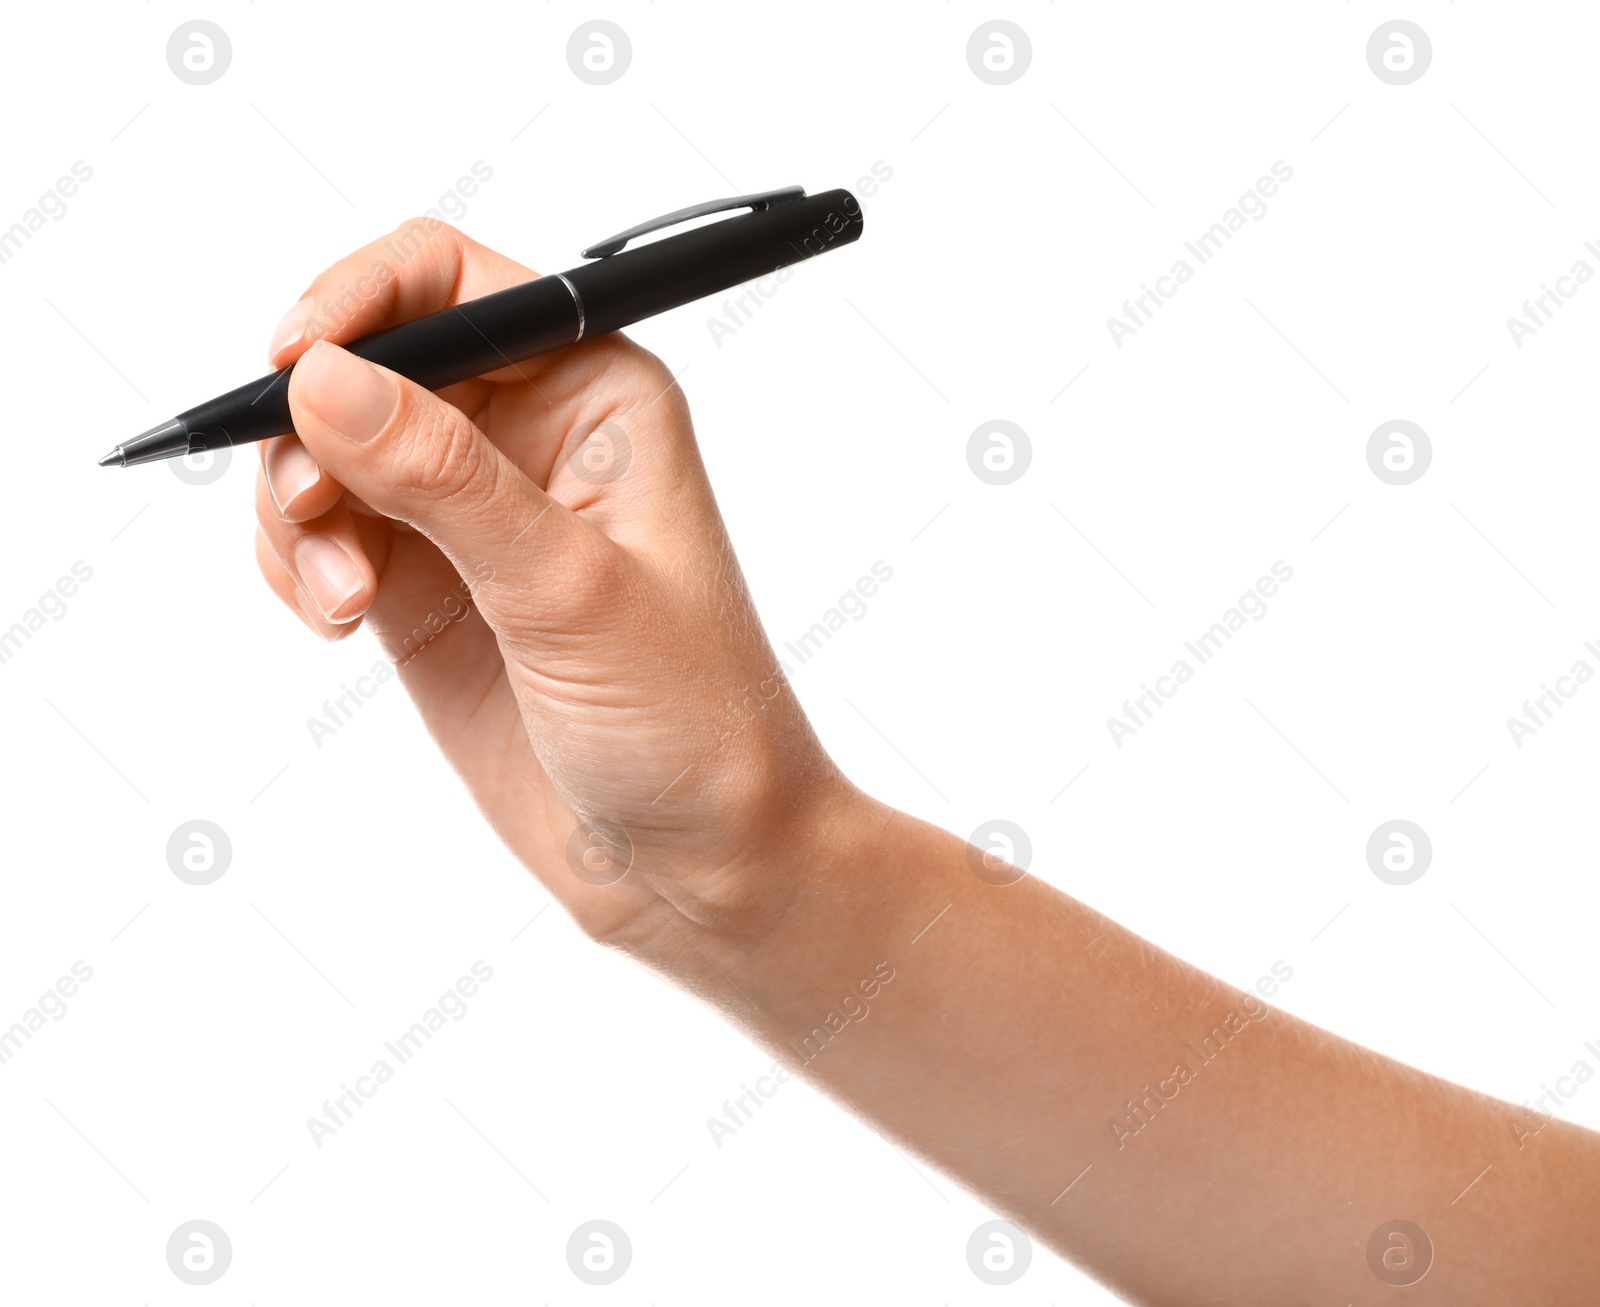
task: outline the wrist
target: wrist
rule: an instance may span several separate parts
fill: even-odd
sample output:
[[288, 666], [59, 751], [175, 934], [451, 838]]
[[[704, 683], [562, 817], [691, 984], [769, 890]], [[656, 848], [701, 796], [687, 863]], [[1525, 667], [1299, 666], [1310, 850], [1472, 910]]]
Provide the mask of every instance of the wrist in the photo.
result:
[[[755, 848], [685, 905], [664, 902], [656, 915], [663, 920], [640, 959], [719, 1008], [724, 1015], [788, 1057], [800, 1037], [838, 1017], [855, 1020], [856, 995], [867, 1000], [906, 962], [913, 941], [944, 909], [979, 884], [967, 871], [963, 843], [957, 837], [878, 802], [840, 777], [803, 801], [791, 804], [783, 820], [770, 825]], [[665, 886], [664, 901], [680, 886]]]
[[803, 781], [791, 776], [760, 803], [743, 803], [717, 823], [720, 828], [715, 843], [695, 853], [678, 852], [647, 876], [654, 901], [651, 916], [664, 926], [641, 951], [652, 965], [665, 961], [652, 953], [675, 953], [674, 935], [687, 939], [721, 965], [741, 968], [771, 953], [777, 943], [804, 928], [822, 903], [838, 900], [856, 876], [859, 852], [873, 841], [877, 829], [897, 815], [855, 787], [828, 763]]

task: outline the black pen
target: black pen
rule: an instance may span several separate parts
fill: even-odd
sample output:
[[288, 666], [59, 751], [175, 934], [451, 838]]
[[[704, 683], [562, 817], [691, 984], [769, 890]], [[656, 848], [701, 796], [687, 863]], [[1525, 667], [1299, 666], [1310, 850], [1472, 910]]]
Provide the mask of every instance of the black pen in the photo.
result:
[[[549, 275], [362, 337], [344, 348], [433, 390], [608, 332], [858, 240], [864, 222], [858, 200], [843, 188], [809, 197], [797, 186], [703, 203], [640, 224], [582, 251], [592, 261], [563, 273]], [[293, 431], [287, 394], [292, 365], [212, 399], [114, 448], [99, 465], [126, 466], [270, 438]], [[630, 241], [681, 223], [738, 207], [752, 211], [626, 250]]]

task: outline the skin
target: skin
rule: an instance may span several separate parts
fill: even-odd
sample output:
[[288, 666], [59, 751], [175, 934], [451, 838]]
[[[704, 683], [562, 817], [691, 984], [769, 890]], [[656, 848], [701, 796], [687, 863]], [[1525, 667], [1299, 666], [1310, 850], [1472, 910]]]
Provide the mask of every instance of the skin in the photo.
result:
[[[1151, 1304], [1588, 1303], [1600, 1274], [1600, 1136], [1431, 1077], [1269, 1008], [1155, 947], [1079, 902], [858, 791], [829, 759], [777, 668], [707, 481], [683, 396], [663, 363], [618, 334], [583, 343], [433, 394], [341, 350], [337, 344], [537, 275], [434, 221], [403, 224], [411, 256], [397, 262], [393, 238], [357, 252], [319, 276], [273, 341], [273, 366], [297, 361], [289, 392], [297, 434], [264, 443], [257, 496], [257, 560], [270, 587], [312, 631], [337, 640], [366, 624], [393, 661], [432, 734], [499, 835], [591, 938], [640, 960], [704, 1001], [907, 1151], [957, 1178], [995, 1210], [1131, 1301]], [[1387, 1231], [1397, 1219], [1420, 1227], [1432, 1249]]]

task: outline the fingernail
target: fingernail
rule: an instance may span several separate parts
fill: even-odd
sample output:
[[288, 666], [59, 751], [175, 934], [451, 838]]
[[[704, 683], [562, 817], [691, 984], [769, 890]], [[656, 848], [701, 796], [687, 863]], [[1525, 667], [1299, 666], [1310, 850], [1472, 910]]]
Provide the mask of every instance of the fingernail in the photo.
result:
[[351, 602], [363, 587], [363, 578], [355, 563], [341, 546], [326, 536], [310, 535], [301, 538], [295, 549], [295, 561], [302, 583], [325, 620], [336, 623], [348, 622], [358, 615]]
[[345, 438], [361, 443], [372, 439], [384, 426], [397, 405], [398, 392], [391, 375], [335, 345], [318, 340], [296, 366], [301, 403]]
[[275, 358], [285, 348], [300, 338], [311, 318], [314, 308], [313, 296], [308, 295], [295, 304], [283, 317], [274, 332], [269, 347], [269, 360]]
[[321, 469], [300, 441], [291, 437], [272, 441], [267, 448], [264, 469], [269, 491], [281, 515], [287, 516], [295, 500], [318, 483], [321, 478]]
[[298, 607], [304, 616], [310, 629], [326, 641], [331, 642], [335, 639], [335, 633], [331, 631], [307, 599], [302, 589], [296, 588], [295, 599]]

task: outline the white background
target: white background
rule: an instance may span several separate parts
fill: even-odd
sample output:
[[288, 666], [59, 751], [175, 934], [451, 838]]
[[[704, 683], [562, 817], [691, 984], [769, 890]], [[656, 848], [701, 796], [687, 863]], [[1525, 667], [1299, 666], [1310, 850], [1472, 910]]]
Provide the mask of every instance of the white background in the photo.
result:
[[[7, 818], [0, 910], [0, 1028], [82, 959], [94, 976], [1, 1070], [0, 1297], [37, 1303], [540, 1302], [1110, 1302], [1042, 1250], [1016, 1286], [990, 1289], [967, 1270], [965, 1239], [987, 1212], [797, 1082], [718, 1148], [705, 1124], [770, 1062], [698, 1005], [582, 939], [493, 838], [391, 682], [318, 748], [306, 722], [380, 656], [367, 637], [323, 648], [267, 594], [251, 560], [253, 450], [201, 487], [158, 465], [104, 472], [94, 462], [111, 444], [262, 372], [269, 332], [317, 269], [439, 201], [478, 160], [494, 170], [457, 225], [542, 271], [573, 266], [583, 245], [648, 216], [713, 196], [798, 182], [822, 191], [886, 167], [859, 245], [809, 264], [719, 346], [702, 303], [634, 332], [679, 371], [718, 494], [774, 644], [798, 637], [877, 559], [895, 575], [794, 680], [828, 747], [864, 788], [963, 835], [1000, 816], [1029, 832], [1035, 872], [1241, 987], [1284, 961], [1281, 1007], [1424, 1068], [1518, 1102], [1538, 1096], [1598, 1041], [1593, 744], [1600, 688], [1587, 686], [1519, 750], [1504, 723], [1600, 637], [1593, 581], [1594, 363], [1600, 288], [1585, 286], [1519, 350], [1505, 323], [1599, 238], [1592, 10], [1418, 3], [1402, 13], [1431, 35], [1432, 66], [1408, 87], [1381, 82], [1364, 53], [1388, 6], [892, 5], [183, 5], [9, 6], [0, 64], [7, 132], [0, 229], [18, 219], [79, 159], [94, 175], [0, 270], [8, 407], [0, 630], [24, 617], [77, 561], [93, 575], [0, 669]], [[469, 1008], [319, 1150], [305, 1124], [478, 958], [495, 970]], [[1280, 558], [1294, 580], [1121, 749], [1105, 723]], [[1105, 323], [1281, 159], [1294, 177], [1120, 349]], [[634, 1264], [611, 1288], [586, 1287], [566, 1267], [568, 1233], [593, 1216], [628, 1230]], [[164, 1259], [168, 1233], [197, 1216], [229, 1232], [233, 1266], [205, 1290], [178, 1283]], [[1414, 885], [1385, 885], [1366, 865], [1368, 835], [1397, 816], [1429, 832], [1434, 862]], [[613, 85], [586, 85], [566, 65], [568, 35], [596, 15], [627, 30], [633, 63]], [[167, 837], [192, 817], [219, 823], [234, 849], [226, 875], [197, 889], [168, 870]], [[989, 86], [968, 70], [967, 38], [996, 15], [1028, 31], [1033, 62], [1012, 85]], [[168, 35], [197, 16], [228, 31], [233, 62], [213, 85], [186, 85], [166, 65]], [[967, 437], [994, 417], [1021, 424], [1034, 454], [1021, 480], [995, 488], [968, 470]], [[1386, 485], [1366, 464], [1369, 433], [1398, 417], [1428, 431], [1434, 460], [1413, 485]], [[1600, 1086], [1589, 1084], [1561, 1114], [1600, 1126]]]

